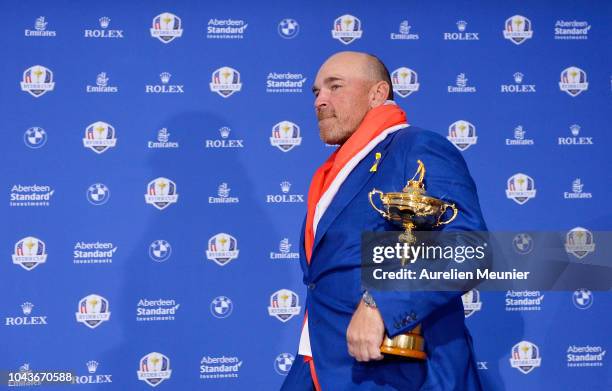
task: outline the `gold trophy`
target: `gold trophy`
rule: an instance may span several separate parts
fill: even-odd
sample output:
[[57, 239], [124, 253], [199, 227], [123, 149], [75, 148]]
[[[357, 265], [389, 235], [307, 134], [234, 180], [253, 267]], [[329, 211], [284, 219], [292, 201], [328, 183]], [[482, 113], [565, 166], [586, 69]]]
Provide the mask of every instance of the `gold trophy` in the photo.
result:
[[[456, 217], [459, 211], [455, 205], [427, 195], [423, 181], [425, 174], [425, 167], [421, 160], [417, 160], [418, 168], [414, 176], [400, 192], [393, 192], [387, 193], [374, 189], [368, 194], [372, 207], [386, 219], [403, 228], [404, 232], [398, 238], [405, 243], [412, 244], [416, 243], [416, 238], [412, 232], [414, 228], [424, 228], [428, 229], [451, 223]], [[421, 334], [421, 325], [420, 324], [407, 333], [398, 335], [390, 339], [386, 334], [381, 347], [381, 352], [391, 354], [420, 359], [426, 359], [427, 357], [424, 351], [424, 340]], [[378, 194], [384, 209], [377, 207], [372, 197]], [[441, 220], [448, 208], [452, 208], [452, 216], [446, 220]], [[405, 266], [404, 258], [401, 266]], [[418, 176], [418, 180], [414, 179]]]

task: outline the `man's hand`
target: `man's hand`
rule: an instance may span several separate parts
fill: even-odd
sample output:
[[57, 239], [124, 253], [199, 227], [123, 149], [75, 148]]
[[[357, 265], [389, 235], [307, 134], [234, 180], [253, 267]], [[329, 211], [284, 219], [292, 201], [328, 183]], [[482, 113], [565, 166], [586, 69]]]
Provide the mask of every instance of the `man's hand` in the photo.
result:
[[380, 360], [384, 357], [380, 351], [380, 347], [382, 343], [384, 335], [384, 324], [378, 309], [369, 307], [361, 300], [351, 320], [347, 330], [348, 353], [358, 361]]

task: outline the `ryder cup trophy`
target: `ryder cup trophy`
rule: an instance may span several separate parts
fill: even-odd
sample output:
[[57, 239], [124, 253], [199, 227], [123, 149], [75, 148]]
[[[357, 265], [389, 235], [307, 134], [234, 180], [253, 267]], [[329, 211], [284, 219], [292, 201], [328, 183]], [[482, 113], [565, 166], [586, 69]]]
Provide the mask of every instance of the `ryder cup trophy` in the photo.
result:
[[[429, 229], [450, 223], [457, 217], [458, 210], [455, 205], [427, 195], [423, 181], [425, 174], [425, 165], [418, 159], [418, 168], [414, 176], [400, 192], [391, 192], [387, 193], [374, 189], [369, 193], [369, 200], [373, 208], [382, 215], [382, 217], [403, 228], [404, 232], [399, 237], [400, 241], [413, 245], [417, 241], [413, 233], [413, 229]], [[407, 333], [398, 335], [390, 339], [386, 334], [381, 347], [381, 352], [391, 354], [420, 359], [427, 359], [424, 349], [424, 340], [421, 334], [421, 325], [419, 324]], [[383, 210], [376, 206], [373, 199], [373, 195], [378, 195], [383, 206]], [[449, 207], [452, 211], [452, 215], [447, 220], [441, 220]], [[405, 260], [402, 260], [402, 266], [405, 266]], [[418, 176], [418, 180], [414, 179]]]

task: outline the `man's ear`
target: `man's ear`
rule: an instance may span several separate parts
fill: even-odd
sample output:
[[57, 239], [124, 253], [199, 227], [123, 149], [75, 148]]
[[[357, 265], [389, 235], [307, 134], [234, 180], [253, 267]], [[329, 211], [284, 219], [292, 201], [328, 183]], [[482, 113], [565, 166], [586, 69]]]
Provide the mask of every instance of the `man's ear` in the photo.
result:
[[370, 107], [374, 108], [384, 104], [386, 101], [389, 94], [390, 87], [388, 83], [384, 81], [378, 81], [371, 87], [369, 93]]

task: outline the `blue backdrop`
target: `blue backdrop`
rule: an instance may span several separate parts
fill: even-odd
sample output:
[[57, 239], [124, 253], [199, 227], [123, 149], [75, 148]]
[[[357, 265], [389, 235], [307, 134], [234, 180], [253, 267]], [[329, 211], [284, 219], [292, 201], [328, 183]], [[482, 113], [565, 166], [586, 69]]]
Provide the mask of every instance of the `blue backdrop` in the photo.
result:
[[[420, 2], [407, 1], [265, 2], [131, 2], [5, 1], [0, 70], [1, 187], [9, 200], [1, 203], [0, 268], [0, 371], [71, 370], [82, 389], [146, 390], [153, 386], [170, 390], [274, 390], [280, 386], [297, 350], [305, 293], [296, 255], [308, 184], [316, 167], [334, 150], [319, 140], [310, 89], [318, 68], [327, 56], [343, 49], [377, 54], [393, 72], [397, 102], [406, 110], [410, 123], [445, 134], [462, 150], [477, 184], [485, 218], [491, 230], [610, 230], [611, 173], [610, 168], [612, 69], [610, 43], [612, 8], [609, 2], [548, 1], [499, 3], [466, 1]], [[466, 295], [466, 312], [484, 382], [488, 390], [610, 390], [610, 294], [585, 289], [577, 292], [483, 292]]]

